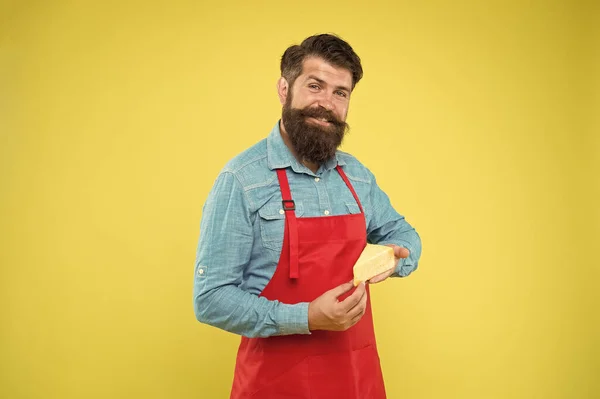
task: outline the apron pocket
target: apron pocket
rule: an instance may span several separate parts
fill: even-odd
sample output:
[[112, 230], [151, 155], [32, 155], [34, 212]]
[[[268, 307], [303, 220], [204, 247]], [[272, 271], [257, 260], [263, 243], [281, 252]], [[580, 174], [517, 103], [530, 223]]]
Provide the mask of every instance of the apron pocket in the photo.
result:
[[278, 399], [282, 398], [291, 399], [303, 399], [310, 398], [309, 370], [309, 365], [306, 358], [275, 378], [266, 386], [253, 393], [250, 397], [252, 399]]
[[345, 398], [350, 399], [385, 399], [385, 391], [379, 358], [375, 346], [370, 345], [357, 350], [313, 356], [309, 357], [311, 387], [310, 385], [311, 399]]

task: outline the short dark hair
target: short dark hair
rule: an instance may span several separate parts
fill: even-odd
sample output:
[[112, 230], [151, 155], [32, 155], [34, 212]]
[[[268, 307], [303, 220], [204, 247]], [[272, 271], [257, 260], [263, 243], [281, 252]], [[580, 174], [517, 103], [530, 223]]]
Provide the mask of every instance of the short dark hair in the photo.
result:
[[307, 38], [299, 45], [294, 45], [287, 48], [282, 57], [280, 65], [281, 73], [291, 87], [298, 76], [302, 73], [303, 63], [306, 58], [311, 57], [319, 57], [334, 66], [344, 68], [350, 71], [352, 75], [352, 90], [362, 77], [363, 73], [360, 59], [349, 44], [336, 35], [328, 34], [319, 34]]

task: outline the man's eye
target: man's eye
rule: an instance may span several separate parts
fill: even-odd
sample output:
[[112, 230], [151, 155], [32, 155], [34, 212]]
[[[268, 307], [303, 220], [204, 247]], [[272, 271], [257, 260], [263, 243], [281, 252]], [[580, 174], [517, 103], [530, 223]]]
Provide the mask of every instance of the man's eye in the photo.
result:
[[316, 90], [320, 89], [319, 88], [319, 86], [315, 84], [311, 84], [310, 83], [309, 88]]
[[337, 91], [336, 94], [344, 98], [348, 97], [347, 96], [347, 94], [345, 92], [341, 91]]

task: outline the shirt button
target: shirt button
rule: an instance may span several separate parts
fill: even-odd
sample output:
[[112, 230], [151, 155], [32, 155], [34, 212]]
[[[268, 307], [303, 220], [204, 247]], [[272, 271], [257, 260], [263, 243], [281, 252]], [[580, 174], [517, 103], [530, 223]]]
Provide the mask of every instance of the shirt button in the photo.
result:
[[318, 178], [317, 176], [315, 179], [316, 182], [319, 182], [320, 180], [319, 176]]
[[199, 275], [203, 275], [204, 273], [204, 269], [199, 269], [198, 272]]
[[330, 212], [327, 210], [325, 210], [324, 213], [325, 215], [329, 215]]
[[279, 212], [280, 214], [284, 214], [285, 213], [283, 209], [280, 209]]

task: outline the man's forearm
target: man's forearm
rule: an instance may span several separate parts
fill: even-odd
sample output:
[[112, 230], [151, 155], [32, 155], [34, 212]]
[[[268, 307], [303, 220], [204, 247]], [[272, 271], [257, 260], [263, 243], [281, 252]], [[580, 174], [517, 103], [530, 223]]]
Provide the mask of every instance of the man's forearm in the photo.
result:
[[276, 335], [303, 334], [309, 334], [308, 323], [308, 303], [300, 303], [291, 305], [269, 300], [247, 292], [233, 285], [228, 285], [196, 294], [194, 301], [195, 314], [199, 321], [233, 333], [250, 337], [266, 337]]

